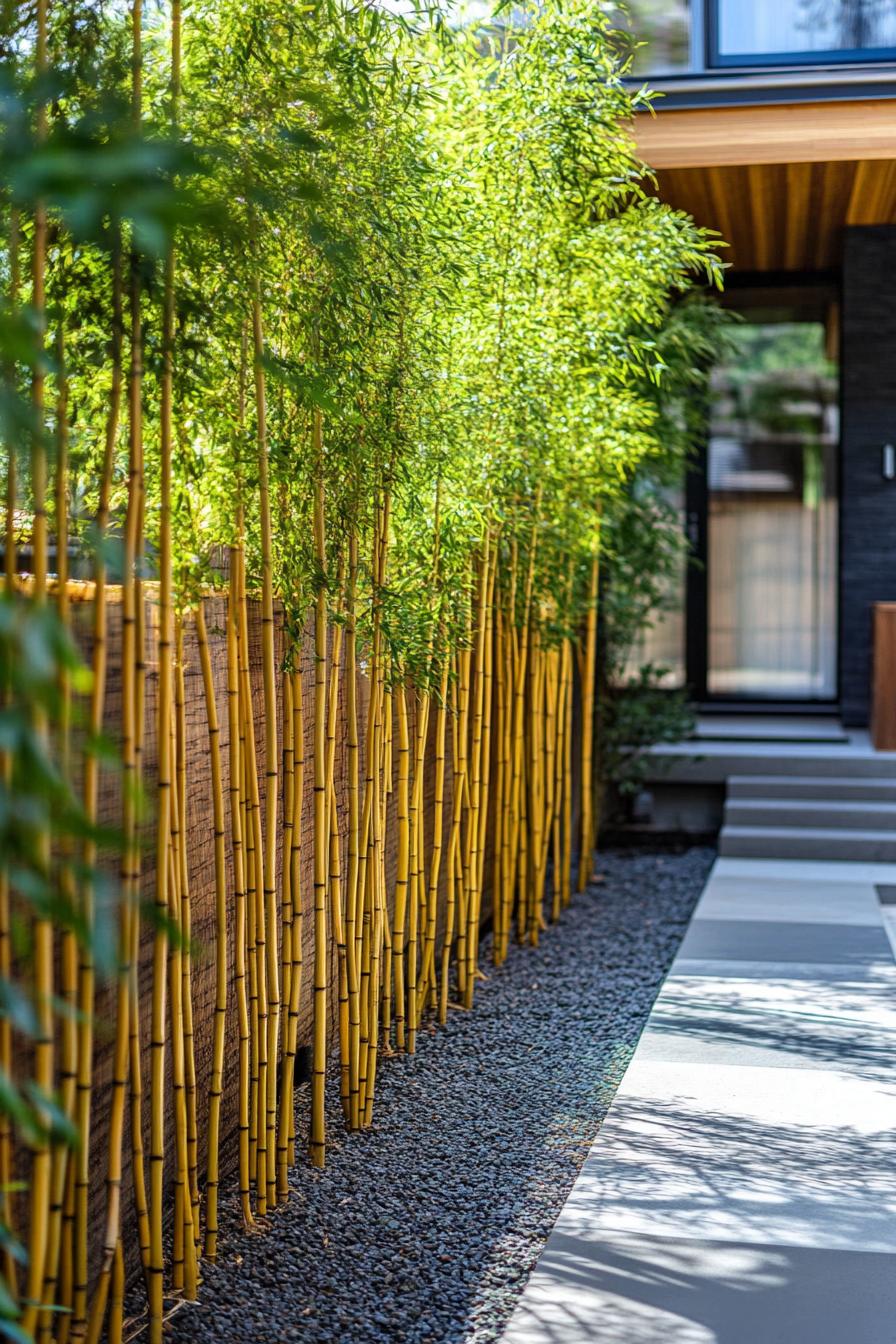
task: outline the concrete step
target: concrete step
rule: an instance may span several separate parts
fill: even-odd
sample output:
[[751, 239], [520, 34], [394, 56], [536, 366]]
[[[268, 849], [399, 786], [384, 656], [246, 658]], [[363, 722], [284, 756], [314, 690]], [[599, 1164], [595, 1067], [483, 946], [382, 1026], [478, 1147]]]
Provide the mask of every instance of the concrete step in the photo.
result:
[[848, 744], [850, 737], [835, 716], [744, 715], [703, 714], [697, 718], [695, 737], [702, 741], [723, 741], [813, 743]]
[[649, 779], [662, 782], [703, 783], [722, 783], [732, 777], [762, 776], [838, 779], [896, 780], [896, 753], [876, 753], [849, 745], [841, 747], [817, 744], [705, 742], [688, 741], [677, 744], [659, 744], [646, 752]]
[[720, 833], [718, 853], [722, 857], [759, 858], [763, 859], [867, 862], [872, 863], [896, 863], [896, 831], [878, 830], [839, 830], [787, 827], [725, 825]]
[[800, 775], [733, 775], [728, 782], [728, 799], [798, 799], [852, 802], [864, 801], [896, 804], [896, 778], [825, 777]]
[[794, 797], [789, 799], [729, 799], [725, 805], [725, 824], [752, 828], [756, 827], [826, 829], [833, 831], [845, 830], [874, 831], [896, 831], [896, 803], [864, 800], [856, 801], [819, 800]]

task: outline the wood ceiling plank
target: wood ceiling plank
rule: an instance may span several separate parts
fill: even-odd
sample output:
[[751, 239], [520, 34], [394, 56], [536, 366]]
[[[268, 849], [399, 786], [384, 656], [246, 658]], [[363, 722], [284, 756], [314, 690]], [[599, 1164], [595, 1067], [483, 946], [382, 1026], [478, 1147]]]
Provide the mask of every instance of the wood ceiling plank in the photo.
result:
[[850, 226], [856, 226], [892, 223], [896, 217], [896, 163], [882, 164], [877, 161], [863, 160], [858, 164], [845, 222]]
[[887, 166], [886, 185], [882, 193], [881, 205], [878, 218], [875, 222], [882, 224], [891, 224], [896, 223], [896, 160]]
[[853, 188], [857, 164], [833, 162], [823, 166], [822, 193], [816, 222], [813, 227], [814, 245], [810, 261], [819, 270], [837, 265], [840, 259], [842, 234]]
[[806, 254], [806, 242], [810, 226], [809, 206], [812, 183], [813, 165], [804, 163], [790, 163], [785, 166], [786, 179], [783, 199], [779, 207], [784, 219], [785, 242], [783, 252], [785, 269], [795, 270], [803, 268]]
[[763, 166], [751, 165], [747, 169], [747, 179], [749, 214], [753, 241], [754, 265], [753, 270], [767, 270], [771, 266], [773, 231], [772, 213], [776, 207], [771, 197], [768, 174]]
[[877, 175], [874, 170], [879, 166], [873, 161], [863, 160], [857, 164], [845, 222], [849, 226], [865, 225], [874, 218], [874, 197], [876, 193], [875, 179]]
[[[730, 243], [734, 234], [734, 199], [730, 184], [726, 183], [725, 176], [720, 170], [709, 168], [705, 173], [710, 208], [703, 225], [713, 229], [722, 235], [723, 240]], [[728, 262], [732, 260], [729, 249], [722, 249], [722, 260]]]

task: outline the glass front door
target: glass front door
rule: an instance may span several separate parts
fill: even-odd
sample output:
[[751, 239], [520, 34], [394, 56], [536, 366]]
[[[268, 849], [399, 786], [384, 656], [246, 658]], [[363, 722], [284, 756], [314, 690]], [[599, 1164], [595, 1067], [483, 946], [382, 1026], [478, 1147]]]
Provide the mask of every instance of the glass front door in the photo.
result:
[[726, 699], [833, 700], [837, 693], [837, 473], [838, 413], [836, 368], [827, 355], [824, 324], [804, 321], [746, 322], [736, 330], [737, 353], [718, 368], [713, 380], [711, 420], [707, 457], [706, 624], [706, 691], [710, 697]]

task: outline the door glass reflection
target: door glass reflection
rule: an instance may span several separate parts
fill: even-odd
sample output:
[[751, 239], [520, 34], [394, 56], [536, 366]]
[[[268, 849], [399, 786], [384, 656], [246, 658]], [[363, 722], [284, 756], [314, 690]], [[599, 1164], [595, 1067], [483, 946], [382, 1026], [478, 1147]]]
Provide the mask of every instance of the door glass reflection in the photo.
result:
[[828, 700], [836, 695], [836, 594], [837, 536], [836, 460], [838, 438], [837, 369], [825, 356], [823, 324], [806, 322], [747, 324], [738, 331], [736, 355], [715, 372], [708, 460], [708, 689], [711, 695]]

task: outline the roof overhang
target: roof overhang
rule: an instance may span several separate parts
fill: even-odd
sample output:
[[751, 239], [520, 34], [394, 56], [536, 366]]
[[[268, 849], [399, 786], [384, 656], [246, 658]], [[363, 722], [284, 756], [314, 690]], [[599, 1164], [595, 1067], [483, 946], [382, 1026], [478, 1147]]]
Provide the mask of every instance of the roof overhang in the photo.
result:
[[676, 109], [639, 113], [634, 126], [639, 154], [655, 173], [659, 195], [673, 206], [687, 211], [702, 225], [716, 229], [731, 246], [722, 255], [739, 271], [817, 271], [839, 266], [843, 228], [848, 226], [896, 223], [896, 113], [890, 100], [824, 101], [798, 104]]

